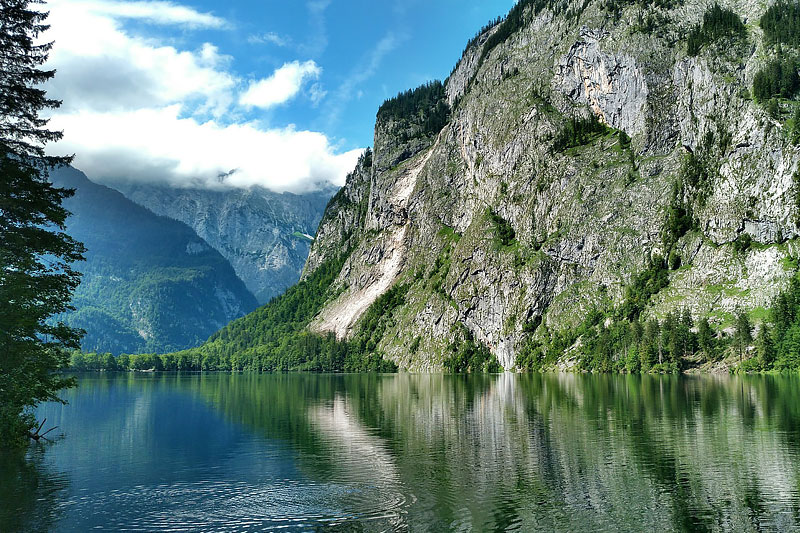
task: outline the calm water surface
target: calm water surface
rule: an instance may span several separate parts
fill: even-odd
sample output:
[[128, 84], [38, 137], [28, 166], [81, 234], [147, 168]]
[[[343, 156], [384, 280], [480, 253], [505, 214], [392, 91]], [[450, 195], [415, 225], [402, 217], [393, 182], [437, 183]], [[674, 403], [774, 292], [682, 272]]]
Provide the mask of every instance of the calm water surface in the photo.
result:
[[547, 375], [446, 376], [440, 375], [337, 375], [119, 374], [80, 376], [80, 388], [67, 392], [68, 406], [44, 405], [38, 413], [65, 433], [54, 445], [34, 447], [24, 461], [0, 457], [0, 531], [182, 531], [186, 530], [245, 531], [278, 530], [321, 531], [783, 531], [800, 530], [800, 377], [658, 377]]

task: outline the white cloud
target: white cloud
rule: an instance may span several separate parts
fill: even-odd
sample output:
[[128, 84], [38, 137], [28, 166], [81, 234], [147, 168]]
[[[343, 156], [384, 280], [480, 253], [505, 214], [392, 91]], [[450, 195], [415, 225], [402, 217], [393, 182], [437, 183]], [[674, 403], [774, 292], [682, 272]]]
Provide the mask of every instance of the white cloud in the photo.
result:
[[251, 35], [247, 39], [250, 44], [272, 44], [281, 47], [288, 46], [290, 42], [288, 38], [285, 38], [273, 32], [268, 32], [266, 33]]
[[323, 88], [321, 84], [315, 83], [310, 87], [309, 92], [309, 97], [314, 107], [317, 107], [320, 103], [327, 95], [327, 91]]
[[206, 44], [196, 51], [179, 50], [171, 46], [158, 45], [151, 40], [130, 35], [123, 30], [120, 22], [107, 14], [108, 10], [101, 9], [103, 2], [93, 1], [74, 4], [58, 0], [51, 4], [50, 29], [46, 38], [56, 40], [48, 65], [57, 68], [58, 74], [47, 87], [49, 92], [64, 101], [65, 109], [89, 108], [106, 110], [136, 108], [149, 105], [162, 105], [175, 102], [200, 101], [202, 111], [213, 110], [219, 114], [225, 111], [232, 99], [231, 92], [236, 86], [235, 77], [223, 69], [228, 60], [212, 44]]
[[353, 169], [361, 149], [338, 154], [325, 135], [317, 132], [299, 131], [292, 127], [264, 130], [255, 122], [226, 125], [213, 120], [201, 122], [193, 118], [181, 118], [179, 105], [156, 109], [145, 109], [126, 112], [84, 112], [58, 115], [52, 119], [52, 126], [69, 133], [53, 147], [57, 151], [76, 154], [75, 165], [90, 176], [102, 176], [105, 182], [130, 180], [143, 181], [166, 181], [176, 186], [221, 187], [219, 176], [235, 169], [222, 185], [241, 187], [260, 185], [274, 190], [300, 192], [316, 188], [317, 184], [328, 181], [341, 186], [347, 173]]
[[47, 8], [51, 9], [69, 5], [69, 9], [92, 12], [98, 15], [108, 16], [114, 18], [125, 18], [145, 20], [151, 23], [166, 25], [182, 25], [194, 28], [224, 28], [230, 26], [225, 20], [209, 13], [201, 13], [191, 8], [166, 1], [124, 1], [102, 0], [49, 0]]
[[[218, 175], [237, 169], [225, 182], [231, 186], [245, 187], [257, 184], [276, 190], [305, 191], [326, 180], [340, 185], [354, 165], [359, 151], [341, 153], [323, 133], [299, 131], [292, 127], [270, 127], [245, 118], [247, 109], [275, 105], [289, 101], [300, 92], [306, 82], [320, 77], [321, 69], [314, 61], [288, 63], [263, 80], [253, 82], [242, 92], [245, 82], [231, 70], [232, 60], [209, 42], [187, 50], [154, 38], [131, 33], [123, 21], [133, 18], [149, 23], [178, 25], [187, 28], [220, 28], [230, 26], [225, 20], [169, 2], [120, 2], [113, 0], [51, 0], [46, 6], [50, 11], [51, 30], [43, 37], [56, 41], [48, 65], [59, 72], [47, 88], [49, 96], [64, 100], [64, 106], [53, 114], [51, 126], [64, 131], [64, 140], [48, 147], [50, 153], [76, 153], [74, 164], [92, 178], [104, 182], [129, 179], [185, 185], [219, 186]], [[321, 86], [315, 85], [308, 91], [312, 104], [325, 96]]]
[[251, 82], [248, 88], [239, 98], [239, 103], [244, 106], [266, 109], [289, 101], [300, 91], [306, 80], [319, 78], [322, 70], [313, 60], [302, 63], [295, 61], [283, 65], [268, 78]]

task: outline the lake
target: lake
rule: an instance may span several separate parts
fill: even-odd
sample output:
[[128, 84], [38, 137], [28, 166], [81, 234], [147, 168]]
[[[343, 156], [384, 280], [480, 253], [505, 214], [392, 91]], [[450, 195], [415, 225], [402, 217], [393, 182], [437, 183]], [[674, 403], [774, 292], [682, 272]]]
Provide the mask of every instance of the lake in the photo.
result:
[[493, 375], [138, 374], [81, 374], [79, 388], [66, 392], [67, 406], [44, 404], [37, 413], [64, 434], [52, 445], [33, 445], [25, 461], [0, 458], [0, 531], [176, 531], [193, 530], [244, 531], [278, 530], [301, 531], [730, 531], [797, 530], [800, 526], [800, 378], [768, 376], [600, 376], [567, 374]]

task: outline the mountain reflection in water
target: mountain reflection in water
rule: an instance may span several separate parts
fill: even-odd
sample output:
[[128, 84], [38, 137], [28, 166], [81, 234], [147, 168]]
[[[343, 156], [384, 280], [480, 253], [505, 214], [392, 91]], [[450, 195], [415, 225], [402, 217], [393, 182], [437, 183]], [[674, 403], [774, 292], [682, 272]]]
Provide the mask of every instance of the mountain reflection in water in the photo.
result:
[[118, 529], [146, 531], [202, 529], [233, 531], [274, 529], [364, 531], [517, 530], [521, 531], [688, 530], [737, 531], [788, 530], [800, 528], [799, 474], [800, 400], [796, 377], [722, 377], [547, 375], [376, 375], [120, 374], [80, 376], [80, 388], [67, 392], [68, 406], [44, 405], [37, 414], [65, 431], [65, 437], [52, 446], [33, 448], [25, 462], [0, 456], [0, 531]]

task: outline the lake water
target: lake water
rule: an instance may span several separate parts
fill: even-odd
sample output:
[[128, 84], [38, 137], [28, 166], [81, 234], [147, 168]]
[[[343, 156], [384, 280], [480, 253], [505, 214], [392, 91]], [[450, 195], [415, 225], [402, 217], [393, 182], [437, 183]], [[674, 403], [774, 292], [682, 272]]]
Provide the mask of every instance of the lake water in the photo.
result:
[[33, 447], [24, 461], [0, 457], [0, 531], [197, 531], [505, 531], [786, 531], [800, 528], [800, 377], [682, 377], [555, 375], [493, 375], [489, 376], [395, 375], [97, 374], [80, 376], [80, 388], [65, 393], [70, 405], [44, 405], [38, 413], [65, 434], [52, 445]]

